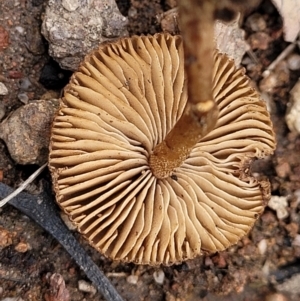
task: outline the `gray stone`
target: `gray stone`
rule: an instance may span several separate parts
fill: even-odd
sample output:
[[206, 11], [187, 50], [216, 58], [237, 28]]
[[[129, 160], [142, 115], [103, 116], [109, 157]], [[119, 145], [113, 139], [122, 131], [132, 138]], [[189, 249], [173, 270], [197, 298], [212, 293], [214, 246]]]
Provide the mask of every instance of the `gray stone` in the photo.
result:
[[48, 160], [48, 148], [50, 137], [50, 129], [55, 113], [57, 110], [59, 105], [59, 101], [55, 99], [50, 100], [40, 100], [30, 103], [19, 108], [0, 124], [0, 138], [6, 143], [9, 153], [14, 161], [19, 164], [37, 164], [42, 165]]
[[60, 65], [63, 69], [76, 70], [85, 55], [93, 49], [97, 48], [99, 44], [105, 41], [115, 39], [119, 37], [126, 36], [128, 33], [126, 29], [127, 22], [127, 18], [121, 15], [114, 0], [78, 0], [74, 1], [62, 0], [49, 0], [42, 26], [42, 33], [49, 43], [49, 53]]

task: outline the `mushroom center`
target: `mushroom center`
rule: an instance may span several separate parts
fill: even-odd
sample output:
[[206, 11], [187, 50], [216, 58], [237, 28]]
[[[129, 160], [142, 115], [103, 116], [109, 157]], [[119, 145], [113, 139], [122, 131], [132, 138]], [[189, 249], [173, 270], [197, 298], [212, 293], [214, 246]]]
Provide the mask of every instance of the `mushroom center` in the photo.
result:
[[175, 169], [181, 166], [188, 156], [194, 147], [200, 140], [203, 137], [214, 128], [218, 114], [218, 110], [213, 100], [208, 100], [208, 101], [193, 105], [188, 102], [182, 116], [178, 121], [174, 127], [168, 134], [165, 139], [155, 147], [149, 158], [149, 166], [154, 176], [159, 179], [163, 179], [171, 176]]

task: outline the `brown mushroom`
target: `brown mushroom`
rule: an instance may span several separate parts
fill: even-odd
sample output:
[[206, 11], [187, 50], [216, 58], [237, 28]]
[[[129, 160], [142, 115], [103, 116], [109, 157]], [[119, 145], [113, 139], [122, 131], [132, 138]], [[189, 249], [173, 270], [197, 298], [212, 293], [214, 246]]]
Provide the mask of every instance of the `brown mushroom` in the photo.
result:
[[265, 105], [255, 90], [250, 87], [242, 69], [236, 70], [234, 63], [223, 54], [215, 53], [213, 72], [213, 96], [218, 106], [219, 114], [215, 128], [198, 142], [181, 165], [174, 168], [168, 173], [163, 172], [160, 176], [159, 166], [153, 165], [150, 160], [154, 148], [162, 142], [181, 117], [187, 102], [187, 88], [185, 77], [182, 37], [166, 34], [126, 38], [102, 46], [87, 57], [66, 88], [59, 112], [53, 123], [49, 160], [57, 201], [89, 243], [106, 256], [112, 259], [143, 264], [173, 264], [203, 254], [224, 250], [247, 234], [264, 208], [269, 197], [269, 183], [252, 178], [249, 167], [252, 160], [271, 154], [276, 146], [270, 118]]

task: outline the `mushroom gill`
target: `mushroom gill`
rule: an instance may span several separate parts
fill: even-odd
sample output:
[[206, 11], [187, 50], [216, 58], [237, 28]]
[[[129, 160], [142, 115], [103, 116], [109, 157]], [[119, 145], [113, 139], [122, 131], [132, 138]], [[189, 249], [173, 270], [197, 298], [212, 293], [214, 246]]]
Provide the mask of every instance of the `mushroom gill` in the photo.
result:
[[196, 256], [223, 250], [234, 244], [250, 230], [257, 218], [262, 212], [269, 197], [269, 183], [252, 177], [248, 168], [253, 158], [261, 158], [272, 153], [275, 147], [274, 135], [270, 118], [265, 105], [255, 90], [250, 87], [243, 70], [236, 70], [234, 62], [225, 55], [216, 52], [214, 56], [213, 79], [213, 95], [219, 110], [219, 116], [215, 128], [197, 143], [183, 163], [174, 169], [169, 176], [158, 178], [152, 172], [149, 159], [155, 146], [162, 142], [181, 116], [187, 102], [187, 88], [184, 71], [184, 61], [181, 37], [167, 34], [157, 34], [153, 36], [136, 36], [100, 46], [98, 50], [88, 55], [65, 89], [60, 109], [53, 123], [49, 161], [57, 202], [92, 246], [111, 259], [150, 265], [178, 263]]

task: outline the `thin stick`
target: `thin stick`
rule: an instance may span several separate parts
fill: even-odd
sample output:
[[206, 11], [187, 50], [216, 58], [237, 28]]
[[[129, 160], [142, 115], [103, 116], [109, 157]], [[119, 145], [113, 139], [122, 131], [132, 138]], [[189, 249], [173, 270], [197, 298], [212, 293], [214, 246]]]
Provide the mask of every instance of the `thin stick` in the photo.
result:
[[292, 43], [282, 51], [278, 57], [273, 61], [263, 73], [263, 77], [266, 77], [271, 74], [269, 73], [274, 70], [280, 62], [286, 58], [289, 54], [293, 52], [296, 46], [296, 43]]
[[25, 189], [31, 183], [38, 177], [45, 168], [47, 165], [47, 163], [46, 163], [39, 168], [25, 181], [15, 190], [9, 195], [2, 200], [0, 202], [0, 208], [2, 207], [12, 199], [15, 197]]

